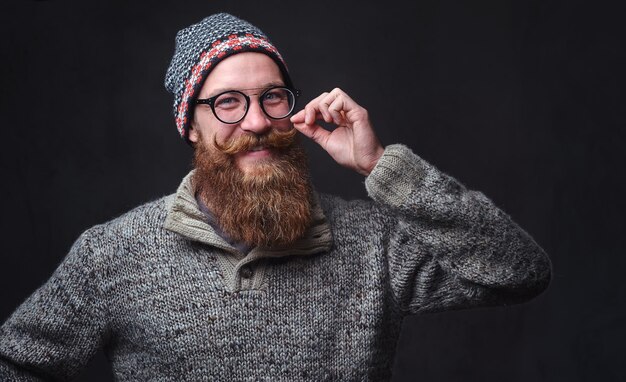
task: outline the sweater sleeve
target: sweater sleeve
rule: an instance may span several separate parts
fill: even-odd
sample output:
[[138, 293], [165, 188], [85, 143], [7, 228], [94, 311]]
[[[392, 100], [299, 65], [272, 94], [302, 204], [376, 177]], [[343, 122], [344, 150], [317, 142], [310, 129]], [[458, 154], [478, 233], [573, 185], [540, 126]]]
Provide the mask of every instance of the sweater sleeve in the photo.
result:
[[531, 237], [481, 193], [469, 190], [453, 178], [439, 171], [403, 145], [391, 145], [386, 148], [384, 154], [366, 180], [366, 186], [369, 196], [384, 208], [390, 210], [393, 217], [388, 241], [387, 258], [393, 295], [404, 311], [412, 314], [445, 310], [523, 302], [537, 295], [546, 288], [550, 280], [551, 266], [549, 258]]
[[87, 231], [75, 243], [66, 257], [47, 282], [32, 294], [9, 318], [0, 328], [0, 381], [11, 381], [67, 380], [77, 375], [80, 370], [90, 360], [104, 340], [105, 334], [105, 313], [97, 284], [102, 268], [95, 259]]

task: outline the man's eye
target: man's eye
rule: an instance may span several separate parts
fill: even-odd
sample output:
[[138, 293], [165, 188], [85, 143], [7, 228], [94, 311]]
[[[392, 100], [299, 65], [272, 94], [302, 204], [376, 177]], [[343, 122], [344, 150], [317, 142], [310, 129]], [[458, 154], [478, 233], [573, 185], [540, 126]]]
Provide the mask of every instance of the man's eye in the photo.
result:
[[230, 108], [238, 106], [240, 104], [240, 100], [236, 97], [224, 97], [217, 99], [214, 104], [215, 107], [226, 108]]
[[279, 102], [284, 99], [285, 99], [284, 91], [276, 90], [272, 91], [270, 91], [264, 94], [263, 98], [263, 102]]

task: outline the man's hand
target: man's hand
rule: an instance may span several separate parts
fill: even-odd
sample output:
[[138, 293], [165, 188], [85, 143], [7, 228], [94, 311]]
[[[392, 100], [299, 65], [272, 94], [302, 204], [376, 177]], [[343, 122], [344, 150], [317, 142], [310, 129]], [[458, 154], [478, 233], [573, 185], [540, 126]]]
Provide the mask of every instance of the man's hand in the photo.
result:
[[[368, 176], [385, 150], [380, 143], [370, 123], [367, 110], [360, 106], [338, 87], [329, 93], [325, 92], [307, 104], [305, 108], [291, 117], [291, 121], [296, 129], [317, 143], [330, 154], [333, 159], [341, 165], [354, 170], [363, 175]], [[316, 123], [320, 120], [334, 124], [338, 127], [331, 131], [325, 129]]]

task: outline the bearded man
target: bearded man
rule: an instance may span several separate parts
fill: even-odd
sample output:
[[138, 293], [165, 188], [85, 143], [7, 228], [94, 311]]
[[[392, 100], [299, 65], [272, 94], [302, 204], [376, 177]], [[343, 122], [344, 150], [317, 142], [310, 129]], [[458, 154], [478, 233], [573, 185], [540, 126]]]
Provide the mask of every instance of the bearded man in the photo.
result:
[[[277, 49], [258, 28], [229, 14], [216, 14], [178, 32], [176, 50], [166, 76], [166, 88], [174, 94], [174, 112], [179, 133], [195, 149], [194, 168], [173, 195], [145, 204], [114, 220], [92, 228], [83, 233], [49, 281], [34, 293], [4, 324], [0, 332], [0, 376], [2, 380], [71, 379], [102, 346], [119, 381], [199, 381], [283, 380], [288, 381], [389, 380], [402, 318], [409, 314], [520, 302], [536, 296], [549, 284], [550, 261], [540, 247], [485, 196], [466, 188], [401, 145], [381, 146], [369, 121], [367, 112], [339, 88], [319, 96], [293, 115], [298, 92]], [[336, 197], [316, 194], [310, 183], [304, 152], [296, 136], [297, 131], [319, 143], [337, 162], [366, 176], [365, 185], [372, 200], [347, 202]], [[331, 132], [320, 126], [320, 120], [337, 126]]]

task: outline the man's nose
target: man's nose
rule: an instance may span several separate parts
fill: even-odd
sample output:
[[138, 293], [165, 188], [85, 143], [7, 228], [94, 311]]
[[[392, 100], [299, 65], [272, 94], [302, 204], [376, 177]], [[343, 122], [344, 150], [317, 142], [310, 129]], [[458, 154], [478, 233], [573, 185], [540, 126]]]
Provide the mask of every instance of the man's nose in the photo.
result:
[[240, 125], [241, 129], [245, 131], [250, 132], [257, 134], [262, 134], [271, 128], [271, 121], [269, 117], [263, 112], [259, 103], [252, 101], [249, 106], [249, 110]]

